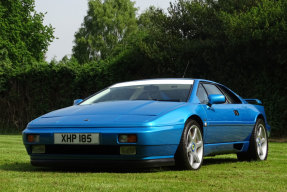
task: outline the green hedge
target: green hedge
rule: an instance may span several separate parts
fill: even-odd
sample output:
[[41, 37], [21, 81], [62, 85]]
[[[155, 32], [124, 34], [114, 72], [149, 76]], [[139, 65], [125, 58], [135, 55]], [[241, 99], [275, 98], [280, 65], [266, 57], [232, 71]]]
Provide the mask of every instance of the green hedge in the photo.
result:
[[[93, 62], [83, 65], [79, 65], [76, 61], [68, 60], [64, 62], [54, 63], [41, 63], [33, 64], [31, 67], [19, 70], [12, 70], [6, 71], [5, 76], [1, 76], [2, 82], [0, 96], [0, 110], [1, 114], [0, 119], [0, 128], [1, 132], [19, 132], [23, 130], [29, 121], [43, 114], [56, 109], [72, 105], [73, 100], [79, 98], [84, 98], [116, 82], [137, 79], [160, 77], [179, 77], [175, 75], [181, 71], [175, 69], [175, 74], [169, 73], [162, 74], [156, 69], [161, 67], [161, 64], [155, 62], [139, 50], [127, 51], [127, 52], [109, 61], [103, 62]], [[245, 98], [257, 98], [263, 101], [266, 111], [268, 120], [272, 127], [272, 136], [280, 136], [286, 134], [286, 130], [283, 125], [286, 124], [286, 98], [280, 82], [284, 77], [275, 74], [281, 70], [269, 72], [263, 69], [247, 69], [253, 72], [240, 74], [238, 70], [232, 71], [231, 66], [225, 66], [224, 70], [219, 70], [214, 73], [204, 72], [194, 74], [192, 69], [187, 72], [187, 77], [192, 77], [205, 78], [217, 81], [228, 86], [239, 94]], [[212, 66], [209, 66], [207, 62], [202, 63], [212, 71]], [[189, 66], [193, 68], [194, 63]], [[153, 70], [150, 70], [152, 64]]]
[[61, 64], [47, 64], [43, 63], [33, 67], [16, 71], [10, 71], [10, 75], [6, 73], [4, 83], [2, 79], [2, 86], [0, 104], [1, 118], [0, 116], [1, 128], [9, 132], [9, 129], [20, 131], [23, 130], [28, 122], [40, 115], [55, 109], [71, 105], [74, 99], [84, 97], [104, 87], [107, 84], [103, 84], [104, 79], [101, 75], [97, 67], [72, 67]]

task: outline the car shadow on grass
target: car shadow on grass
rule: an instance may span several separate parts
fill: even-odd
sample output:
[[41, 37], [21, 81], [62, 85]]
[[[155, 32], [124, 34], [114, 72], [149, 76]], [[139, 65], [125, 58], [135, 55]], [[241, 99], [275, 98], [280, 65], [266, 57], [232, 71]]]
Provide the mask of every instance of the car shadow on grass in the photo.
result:
[[[27, 172], [71, 172], [92, 173], [101, 173], [105, 172], [110, 173], [146, 173], [157, 172], [178, 171], [182, 171], [174, 167], [169, 167], [147, 168], [100, 168], [78, 167], [79, 168], [71, 167], [56, 167], [52, 168], [48, 167], [35, 167], [30, 164], [30, 162], [22, 162], [20, 163], [16, 162], [12, 162], [14, 163], [9, 163], [1, 164], [0, 166], [0, 170], [8, 171]], [[202, 166], [204, 167], [208, 167], [209, 165], [220, 164], [226, 164], [240, 162], [235, 158], [213, 158], [207, 157], [209, 158], [205, 158]]]
[[222, 164], [235, 163], [240, 162], [237, 159], [237, 158], [213, 158], [207, 157], [209, 158], [205, 158], [203, 162], [203, 166], [206, 166], [216, 164]]

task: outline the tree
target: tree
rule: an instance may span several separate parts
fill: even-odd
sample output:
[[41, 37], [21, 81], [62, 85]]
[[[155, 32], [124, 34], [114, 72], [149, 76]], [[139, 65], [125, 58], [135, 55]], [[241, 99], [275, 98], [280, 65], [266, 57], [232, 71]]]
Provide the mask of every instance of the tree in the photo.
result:
[[19, 66], [25, 63], [29, 63], [33, 61], [40, 61], [44, 60], [44, 56], [50, 42], [54, 39], [52, 26], [43, 25], [44, 13], [37, 13], [34, 8], [34, 0], [1, 0], [0, 3], [0, 58], [9, 59], [13, 64], [13, 66]]
[[285, 85], [287, 68], [287, 0], [281, 0], [274, 1], [266, 0], [220, 0], [216, 1], [210, 0], [179, 0], [168, 8], [168, 13], [165, 18], [152, 9], [140, 16], [140, 27], [144, 29], [148, 35], [142, 40], [140, 51], [151, 60], [152, 66], [157, 66], [157, 70], [150, 70], [147, 76], [161, 77], [165, 76], [180, 77], [189, 62], [189, 66], [186, 71], [186, 77], [195, 77], [209, 79], [223, 83], [238, 93], [243, 97], [260, 98], [263, 102], [267, 113], [268, 121], [271, 125], [273, 134], [287, 134], [286, 130], [282, 128], [287, 124], [286, 98], [287, 88]]
[[105, 59], [112, 55], [115, 51], [119, 44], [120, 45], [124, 46], [127, 38], [136, 31], [137, 27], [136, 20], [136, 8], [134, 7], [134, 3], [129, 0], [89, 0], [89, 8], [87, 14], [84, 19], [82, 26], [79, 30], [75, 35], [75, 45], [73, 48], [73, 55], [77, 58], [80, 63], [84, 63], [91, 60], [98, 59]]

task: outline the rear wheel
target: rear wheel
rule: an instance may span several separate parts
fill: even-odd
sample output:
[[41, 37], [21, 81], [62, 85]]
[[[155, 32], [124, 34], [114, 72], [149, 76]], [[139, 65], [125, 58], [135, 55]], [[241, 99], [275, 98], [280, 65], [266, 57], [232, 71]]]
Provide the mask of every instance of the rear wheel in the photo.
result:
[[247, 152], [237, 154], [238, 160], [266, 160], [268, 155], [268, 139], [265, 124], [264, 120], [260, 119], [258, 119], [256, 123], [250, 139], [249, 148]]
[[202, 132], [200, 128], [200, 125], [194, 120], [190, 120], [186, 125], [183, 132], [181, 139], [180, 144], [176, 153], [175, 158], [176, 166], [181, 169], [196, 170], [200, 168], [202, 164], [203, 160], [203, 153], [204, 145], [203, 141]]

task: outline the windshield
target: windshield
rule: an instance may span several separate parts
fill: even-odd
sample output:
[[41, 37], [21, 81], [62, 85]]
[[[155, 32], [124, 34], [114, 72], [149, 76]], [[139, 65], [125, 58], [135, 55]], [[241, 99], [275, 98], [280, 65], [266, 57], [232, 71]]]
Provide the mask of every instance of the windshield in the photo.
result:
[[79, 105], [91, 104], [101, 102], [110, 101], [133, 100], [148, 100], [163, 101], [182, 102], [186, 102], [188, 99], [190, 91], [192, 87], [192, 84], [145, 84], [133, 85], [127, 84], [123, 85], [121, 84], [117, 84], [110, 87], [92, 96], [86, 100]]

